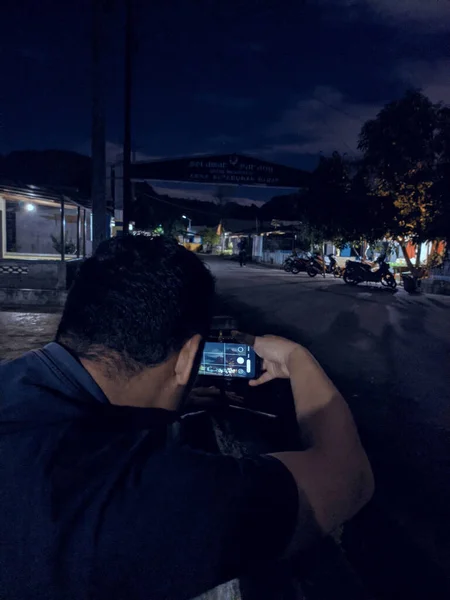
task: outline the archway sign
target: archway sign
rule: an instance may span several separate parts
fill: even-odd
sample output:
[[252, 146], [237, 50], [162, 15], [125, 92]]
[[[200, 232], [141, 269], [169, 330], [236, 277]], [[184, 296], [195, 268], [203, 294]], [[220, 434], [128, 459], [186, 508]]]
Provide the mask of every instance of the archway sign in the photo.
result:
[[292, 188], [301, 188], [306, 186], [308, 173], [304, 171], [290, 167], [267, 162], [250, 156], [231, 154], [233, 155], [202, 156], [156, 161], [135, 163], [131, 165], [131, 179], [136, 180], [159, 180], [194, 183], [257, 186], [266, 186]]
[[[181, 158], [150, 161], [132, 162], [130, 172], [132, 181], [145, 181], [149, 180], [214, 185], [289, 188], [300, 189], [308, 187], [310, 173], [291, 167], [269, 162], [250, 156], [238, 154], [224, 155], [201, 155]], [[115, 164], [113, 185], [114, 193], [116, 222], [122, 222], [123, 205], [122, 162]]]

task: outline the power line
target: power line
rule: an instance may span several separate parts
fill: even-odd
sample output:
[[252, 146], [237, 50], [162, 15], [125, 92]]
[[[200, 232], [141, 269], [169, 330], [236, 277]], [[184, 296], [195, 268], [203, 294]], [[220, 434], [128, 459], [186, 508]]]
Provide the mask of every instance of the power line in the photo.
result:
[[353, 115], [344, 110], [333, 105], [327, 102], [322, 99], [315, 96], [313, 96], [313, 99], [323, 104], [329, 108], [344, 115], [351, 119], [359, 122], [364, 120], [361, 116], [357, 115]]
[[325, 117], [323, 117], [324, 121], [326, 122], [328, 126], [337, 136], [346, 148], [356, 157], [356, 153], [344, 139], [338, 134], [336, 134], [336, 129], [330, 124], [329, 120]]
[[[342, 114], [348, 118], [361, 124], [364, 122], [364, 118], [359, 115], [351, 114], [341, 108], [337, 107], [314, 95], [312, 99], [335, 111]], [[341, 137], [343, 136], [338, 136], [343, 144], [356, 158], [358, 156], [354, 149]], [[323, 118], [331, 129], [336, 133], [336, 129], [330, 124], [329, 120], [324, 117]]]

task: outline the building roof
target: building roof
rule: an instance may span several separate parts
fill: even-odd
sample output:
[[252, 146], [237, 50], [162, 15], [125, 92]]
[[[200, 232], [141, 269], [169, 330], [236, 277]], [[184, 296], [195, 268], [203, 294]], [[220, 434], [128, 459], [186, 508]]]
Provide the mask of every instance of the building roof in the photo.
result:
[[3, 180], [0, 180], [0, 195], [4, 195], [19, 196], [31, 200], [44, 200], [55, 204], [60, 205], [62, 197], [66, 203], [68, 203], [85, 208], [91, 209], [90, 200], [81, 197], [74, 188], [60, 187], [39, 186]]

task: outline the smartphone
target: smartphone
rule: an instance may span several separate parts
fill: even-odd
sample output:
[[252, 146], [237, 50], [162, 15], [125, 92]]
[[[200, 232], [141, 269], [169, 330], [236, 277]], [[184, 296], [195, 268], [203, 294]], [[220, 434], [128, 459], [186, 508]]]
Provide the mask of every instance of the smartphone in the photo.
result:
[[205, 345], [199, 370], [199, 374], [202, 375], [252, 379], [257, 376], [258, 366], [258, 358], [252, 347], [241, 343], [237, 343], [209, 341]]

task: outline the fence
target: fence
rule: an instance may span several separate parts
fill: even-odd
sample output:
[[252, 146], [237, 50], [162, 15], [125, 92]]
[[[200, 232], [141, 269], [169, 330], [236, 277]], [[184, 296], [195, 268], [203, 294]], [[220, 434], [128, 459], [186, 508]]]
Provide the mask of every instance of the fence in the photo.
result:
[[269, 264], [276, 265], [281, 267], [288, 256], [292, 255], [292, 250], [279, 250], [275, 251], [263, 251], [262, 256], [257, 257], [257, 261], [263, 263]]
[[446, 262], [440, 267], [434, 268], [429, 270], [429, 278], [438, 281], [446, 281], [450, 282], [450, 263]]

